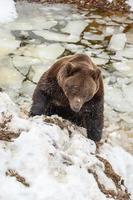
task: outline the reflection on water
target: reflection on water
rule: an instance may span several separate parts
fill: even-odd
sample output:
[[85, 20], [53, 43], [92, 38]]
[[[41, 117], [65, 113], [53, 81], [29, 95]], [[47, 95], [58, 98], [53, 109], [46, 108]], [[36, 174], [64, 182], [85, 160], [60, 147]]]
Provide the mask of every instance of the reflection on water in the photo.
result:
[[132, 93], [133, 84], [133, 14], [122, 16], [114, 16], [78, 10], [72, 7], [64, 5], [48, 5], [44, 7], [40, 5], [23, 3], [17, 3], [17, 9], [19, 16], [15, 21], [4, 25], [0, 25], [0, 87], [8, 93], [19, 105], [23, 112], [28, 111], [31, 103], [31, 97], [36, 84], [42, 73], [58, 58], [67, 55], [77, 53], [85, 53], [90, 56], [93, 60], [102, 70], [105, 88], [105, 132], [104, 137], [109, 140], [122, 144], [128, 151], [132, 151], [133, 139], [133, 135], [132, 131], [133, 125], [133, 91]]

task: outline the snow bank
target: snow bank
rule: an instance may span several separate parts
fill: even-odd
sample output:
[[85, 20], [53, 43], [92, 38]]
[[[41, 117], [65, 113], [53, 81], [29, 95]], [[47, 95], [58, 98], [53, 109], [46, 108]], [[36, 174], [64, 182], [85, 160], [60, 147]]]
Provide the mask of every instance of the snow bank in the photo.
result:
[[17, 17], [17, 15], [14, 1], [12, 0], [1, 0], [0, 3], [0, 23], [3, 23], [11, 21]]
[[[112, 169], [111, 164], [115, 163], [114, 165], [126, 171], [126, 168], [122, 168], [121, 164], [115, 160], [112, 159], [110, 163], [102, 157], [102, 153], [98, 153], [95, 143], [84, 136], [85, 132], [83, 128], [76, 127], [69, 122], [55, 116], [51, 117], [52, 118], [43, 116], [25, 119], [20, 117], [20, 113], [16, 106], [5, 93], [0, 92], [0, 99], [0, 156], [1, 160], [0, 175], [0, 200], [13, 200], [17, 199], [22, 200], [52, 200], [50, 199], [58, 200], [62, 200], [65, 196], [65, 200], [100, 200], [111, 200], [115, 199], [119, 200], [121, 199], [128, 200], [129, 196], [122, 182], [123, 176], [122, 178]], [[125, 171], [124, 178], [130, 175]], [[119, 156], [119, 150], [114, 153]], [[109, 153], [111, 154], [112, 150], [108, 148]], [[123, 150], [125, 157], [126, 158], [126, 152]], [[124, 161], [126, 166], [126, 159]]]
[[133, 0], [127, 0], [128, 5], [132, 8], [130, 8], [132, 12], [133, 10]]

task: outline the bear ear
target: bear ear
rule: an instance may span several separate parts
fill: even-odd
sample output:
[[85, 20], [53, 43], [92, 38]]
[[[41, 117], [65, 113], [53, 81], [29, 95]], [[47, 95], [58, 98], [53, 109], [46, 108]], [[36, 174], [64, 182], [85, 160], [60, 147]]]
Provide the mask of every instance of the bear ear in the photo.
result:
[[72, 71], [73, 65], [71, 63], [67, 63], [67, 64], [61, 67], [58, 73], [57, 78], [59, 84], [60, 86], [63, 82], [64, 78], [68, 77], [68, 75], [69, 77]]
[[69, 62], [70, 63], [68, 63], [64, 66], [65, 70], [65, 75], [66, 77], [71, 76], [74, 66], [73, 64]]
[[92, 70], [91, 73], [91, 74], [95, 81], [96, 80], [99, 78], [99, 77], [101, 73], [100, 69], [97, 68], [96, 70]]
[[70, 63], [67, 63], [64, 67], [65, 71], [64, 72], [64, 76], [67, 77], [71, 76], [77, 72], [81, 71], [80, 70], [79, 68], [74, 66], [74, 64], [73, 64], [69, 62]]

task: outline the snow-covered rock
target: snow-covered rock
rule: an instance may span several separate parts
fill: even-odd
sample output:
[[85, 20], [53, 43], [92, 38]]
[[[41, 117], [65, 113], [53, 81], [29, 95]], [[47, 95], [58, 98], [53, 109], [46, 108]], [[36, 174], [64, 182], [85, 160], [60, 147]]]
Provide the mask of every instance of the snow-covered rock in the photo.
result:
[[[127, 170], [132, 172], [133, 166], [132, 157], [122, 149], [124, 157], [123, 163], [115, 159], [115, 157], [119, 158], [120, 154], [119, 150], [115, 151], [109, 147], [103, 147], [105, 150], [101, 149], [101, 153], [97, 152], [95, 143], [84, 136], [85, 130], [82, 128], [77, 127], [66, 121], [58, 117], [54, 116], [53, 117], [37, 116], [33, 118], [22, 118], [20, 114], [19, 110], [15, 110], [16, 106], [5, 93], [0, 92], [0, 97], [0, 142], [0, 156], [1, 160], [0, 175], [0, 200], [15, 200], [13, 199], [26, 200], [48, 200], [52, 199], [57, 200], [62, 200], [65, 196], [65, 200], [100, 200], [98, 199], [105, 200], [122, 199], [129, 200], [129, 195], [124, 185], [122, 180], [126, 179], [126, 184], [129, 188], [130, 192], [132, 192], [131, 183], [132, 179]], [[110, 163], [106, 157], [105, 159], [106, 154], [111, 155], [111, 151], [115, 156], [113, 157], [109, 156]], [[129, 158], [126, 166], [126, 157]], [[131, 179], [127, 179], [129, 175]]]

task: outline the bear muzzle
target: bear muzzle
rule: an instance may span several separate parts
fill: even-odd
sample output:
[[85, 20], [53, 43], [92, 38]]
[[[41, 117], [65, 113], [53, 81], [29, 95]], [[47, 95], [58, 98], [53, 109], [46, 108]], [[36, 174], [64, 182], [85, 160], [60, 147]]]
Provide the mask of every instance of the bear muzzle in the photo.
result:
[[71, 109], [75, 112], [79, 112], [83, 104], [83, 100], [80, 98], [76, 97], [74, 98], [70, 100], [69, 99]]

